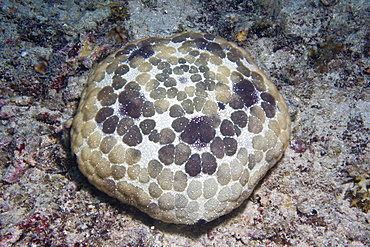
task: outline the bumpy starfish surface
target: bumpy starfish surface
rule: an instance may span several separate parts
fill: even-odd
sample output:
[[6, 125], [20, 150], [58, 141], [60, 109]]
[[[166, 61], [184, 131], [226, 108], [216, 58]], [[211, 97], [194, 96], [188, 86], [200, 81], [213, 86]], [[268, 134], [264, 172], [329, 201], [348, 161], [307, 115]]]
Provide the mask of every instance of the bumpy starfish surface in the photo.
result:
[[211, 221], [229, 212], [240, 205], [252, 192], [255, 186], [272, 166], [280, 159], [289, 142], [290, 120], [286, 104], [274, 85], [257, 66], [246, 51], [220, 37], [198, 33], [185, 33], [166, 38], [149, 38], [130, 43], [108, 57], [93, 70], [88, 79], [72, 128], [72, 150], [76, 155], [80, 169], [96, 187], [121, 201], [135, 206], [152, 217], [167, 222], [181, 224], [192, 224], [202, 221]]

